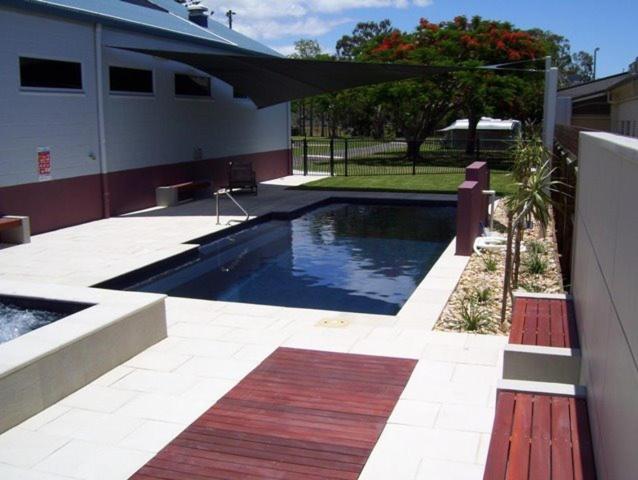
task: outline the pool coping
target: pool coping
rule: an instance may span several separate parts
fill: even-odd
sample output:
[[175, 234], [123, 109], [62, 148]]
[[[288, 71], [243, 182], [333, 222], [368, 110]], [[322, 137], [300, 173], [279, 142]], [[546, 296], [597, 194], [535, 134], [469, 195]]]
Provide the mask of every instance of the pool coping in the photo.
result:
[[84, 309], [6, 342], [0, 344], [0, 404], [3, 410], [0, 419], [0, 433], [9, 429], [80, 388], [159, 341], [168, 336], [164, 301], [166, 296], [161, 294], [102, 290], [85, 287], [75, 287], [8, 280], [0, 280], [0, 295], [31, 298], [54, 303], [58, 301], [90, 305]]

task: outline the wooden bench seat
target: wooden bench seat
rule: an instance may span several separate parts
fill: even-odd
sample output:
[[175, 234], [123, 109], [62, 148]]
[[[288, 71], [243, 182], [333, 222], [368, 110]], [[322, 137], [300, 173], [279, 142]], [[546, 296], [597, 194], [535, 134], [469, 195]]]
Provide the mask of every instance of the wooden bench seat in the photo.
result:
[[497, 394], [496, 413], [484, 476], [484, 480], [592, 480], [596, 477], [586, 400], [582, 398], [501, 390]]
[[201, 192], [205, 195], [210, 190], [211, 182], [204, 180], [197, 180], [171, 185], [157, 187], [156, 192], [156, 200], [158, 206], [172, 206], [182, 201], [194, 198]]
[[0, 231], [4, 231], [14, 229], [12, 228], [17, 228], [21, 227], [22, 223], [22, 220], [17, 218], [0, 218]]
[[579, 345], [572, 302], [566, 299], [559, 299], [524, 297], [516, 297], [513, 308], [512, 317], [512, 324], [508, 343], [515, 344], [579, 349]]

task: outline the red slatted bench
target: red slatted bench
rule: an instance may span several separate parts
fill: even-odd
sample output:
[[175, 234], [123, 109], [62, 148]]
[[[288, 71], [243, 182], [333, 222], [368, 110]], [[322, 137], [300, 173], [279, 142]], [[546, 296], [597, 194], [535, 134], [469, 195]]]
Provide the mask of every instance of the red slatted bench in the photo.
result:
[[566, 299], [558, 299], [523, 297], [516, 297], [513, 308], [509, 343], [514, 344], [569, 348], [579, 348], [576, 326], [572, 302]]
[[497, 395], [496, 412], [485, 471], [484, 480], [592, 480], [596, 478], [593, 451], [586, 403], [585, 399], [573, 397], [502, 390]]

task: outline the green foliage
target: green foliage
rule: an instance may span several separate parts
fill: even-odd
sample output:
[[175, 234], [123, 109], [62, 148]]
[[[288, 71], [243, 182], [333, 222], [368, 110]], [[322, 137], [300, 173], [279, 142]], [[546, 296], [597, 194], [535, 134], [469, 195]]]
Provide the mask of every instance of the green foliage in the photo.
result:
[[539, 275], [543, 274], [547, 271], [548, 267], [548, 262], [544, 256], [538, 253], [531, 252], [525, 257], [524, 264], [525, 268], [529, 273]]
[[467, 331], [477, 331], [484, 327], [489, 322], [489, 315], [483, 307], [478, 301], [474, 295], [467, 295], [461, 300], [460, 313], [463, 329]]
[[486, 271], [490, 272], [494, 272], [496, 271], [498, 266], [498, 261], [497, 259], [494, 255], [487, 253], [482, 256], [482, 258]]
[[519, 284], [520, 288], [528, 292], [538, 293], [544, 291], [544, 287], [543, 286], [538, 284], [533, 281], [524, 281]]
[[475, 298], [479, 304], [484, 304], [488, 302], [491, 298], [492, 292], [490, 288], [488, 287], [484, 287], [486, 288], [476, 288], [473, 293], [473, 294]]
[[529, 252], [535, 254], [539, 255], [543, 255], [547, 253], [547, 249], [545, 245], [545, 244], [540, 241], [536, 240], [532, 240], [527, 243], [527, 248]]

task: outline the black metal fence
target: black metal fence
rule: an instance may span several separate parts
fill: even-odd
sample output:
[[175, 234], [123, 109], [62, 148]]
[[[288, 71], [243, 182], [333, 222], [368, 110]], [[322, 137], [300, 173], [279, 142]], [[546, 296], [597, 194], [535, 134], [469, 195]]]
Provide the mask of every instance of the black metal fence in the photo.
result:
[[466, 166], [476, 160], [487, 161], [491, 169], [506, 169], [510, 166], [512, 141], [502, 140], [478, 140], [474, 152], [469, 155], [466, 151], [466, 142], [452, 141], [442, 138], [429, 138], [419, 145], [413, 145], [409, 149], [406, 140], [386, 140], [335, 138], [327, 139], [319, 138], [292, 139], [293, 169], [294, 174], [313, 175], [343, 175], [348, 176], [437, 173], [461, 173]]

